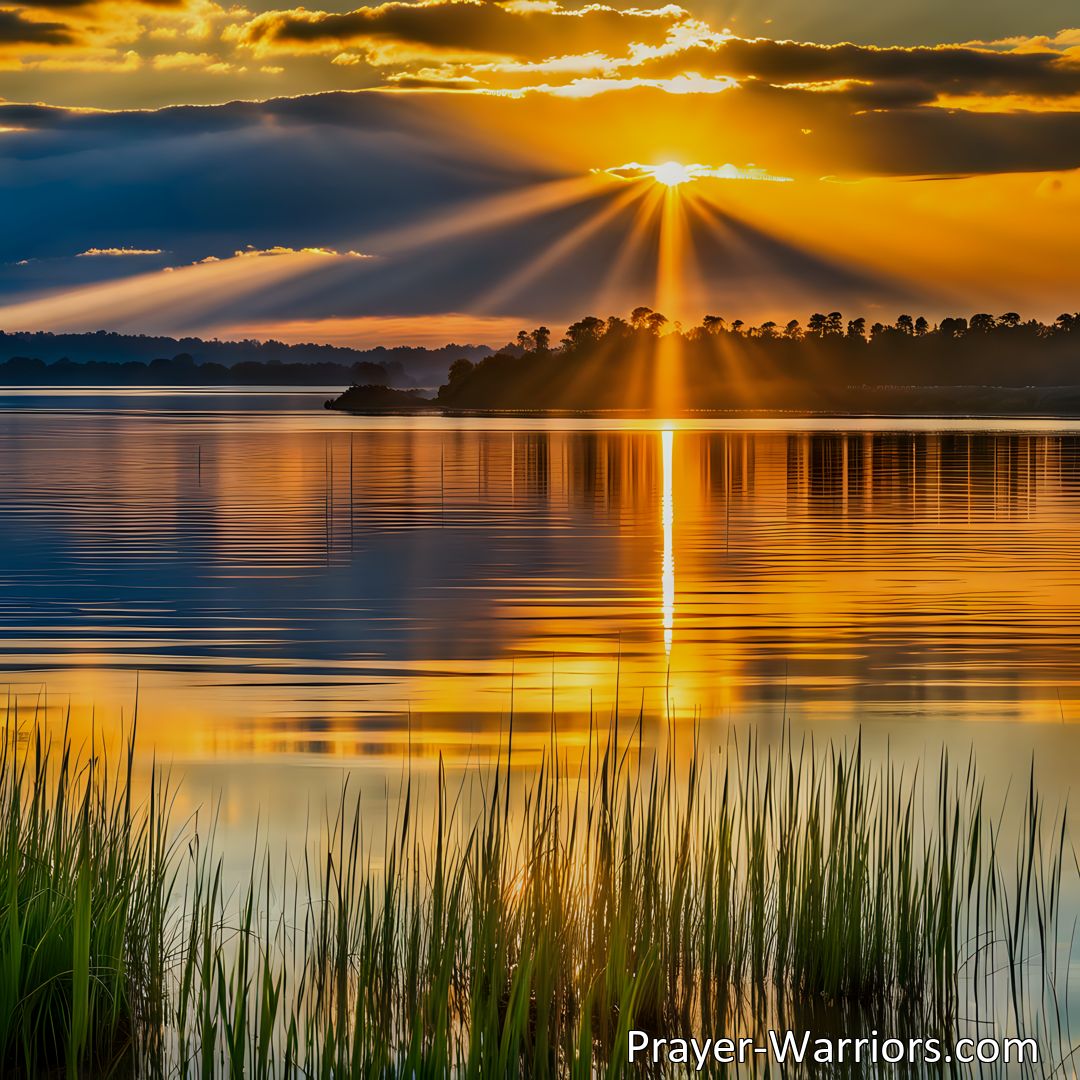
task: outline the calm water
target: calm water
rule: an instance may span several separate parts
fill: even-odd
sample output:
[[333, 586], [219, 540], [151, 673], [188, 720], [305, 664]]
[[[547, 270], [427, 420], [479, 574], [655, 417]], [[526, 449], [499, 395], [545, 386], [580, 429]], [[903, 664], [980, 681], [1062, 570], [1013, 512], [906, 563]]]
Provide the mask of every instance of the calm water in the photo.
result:
[[138, 677], [142, 745], [184, 775], [188, 799], [221, 794], [228, 820], [245, 823], [275, 812], [290, 824], [314, 794], [339, 785], [343, 765], [370, 775], [396, 775], [409, 746], [414, 760], [464, 765], [495, 751], [513, 698], [519, 763], [547, 742], [553, 710], [564, 741], [580, 740], [591, 710], [606, 718], [615, 699], [650, 732], [662, 730], [665, 706], [688, 727], [698, 709], [709, 740], [739, 724], [775, 735], [784, 720], [819, 737], [847, 737], [861, 725], [867, 740], [912, 758], [974, 743], [987, 770], [1004, 781], [1035, 753], [1048, 792], [1065, 794], [1072, 774], [1080, 696], [1080, 427], [1064, 424], [747, 422], [497, 421], [345, 417], [320, 409], [325, 393], [9, 393], [0, 398], [0, 653], [4, 681], [28, 708], [44, 689], [53, 721], [70, 705], [77, 724], [115, 725], [131, 714]]
[[[497, 756], [513, 705], [515, 765], [528, 767], [548, 745], [553, 722], [565, 750], [583, 745], [591, 714], [605, 728], [615, 703], [651, 749], [687, 748], [696, 722], [708, 751], [749, 730], [773, 740], [786, 729], [822, 742], [862, 737], [872, 760], [888, 754], [932, 779], [943, 747], [962, 764], [974, 746], [993, 806], [1013, 786], [1002, 836], [1014, 831], [1033, 758], [1051, 822], [1071, 788], [1080, 737], [1080, 424], [796, 421], [655, 423], [346, 417], [321, 409], [321, 393], [25, 393], [0, 394], [0, 678], [23, 714], [117, 735], [139, 701], [140, 783], [155, 759], [172, 767], [181, 819], [212, 806], [227, 880], [246, 881], [254, 838], [293, 855], [320, 832], [346, 781], [363, 802], [367, 835], [381, 836], [407, 767], [426, 813], [440, 755], [466, 804], [479, 798], [475, 766]], [[1069, 940], [1058, 942], [1065, 1004], [1080, 991], [1080, 971]], [[1071, 927], [1080, 899], [1068, 878], [1061, 926]], [[1033, 1015], [1061, 1016], [1061, 1005], [1035, 997]], [[1063, 1016], [1064, 1045], [1080, 1037], [1080, 1021]], [[1011, 1031], [1012, 1017], [992, 1002], [998, 1028]]]

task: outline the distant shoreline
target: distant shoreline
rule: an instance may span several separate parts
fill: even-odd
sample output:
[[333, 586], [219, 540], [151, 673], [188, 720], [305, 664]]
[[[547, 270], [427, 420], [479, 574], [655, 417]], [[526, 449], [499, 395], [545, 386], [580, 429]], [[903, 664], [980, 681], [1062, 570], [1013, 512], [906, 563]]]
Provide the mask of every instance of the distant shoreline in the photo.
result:
[[[356, 416], [420, 416], [487, 419], [625, 419], [630, 420], [715, 419], [920, 420], [1080, 420], [1080, 386], [1053, 388], [960, 387], [906, 388], [921, 393], [931, 390], [947, 391], [955, 397], [951, 405], [911, 407], [857, 408], [739, 407], [660, 410], [641, 408], [469, 408], [440, 404], [437, 400], [421, 398], [413, 392], [400, 390], [401, 397], [381, 404], [371, 400], [354, 405], [340, 404], [345, 394], [333, 398], [334, 389], [326, 385], [177, 385], [24, 384], [0, 386], [0, 397], [87, 395], [121, 395], [186, 396], [273, 395], [310, 397], [313, 410], [321, 402], [328, 410]], [[954, 401], [958, 392], [971, 392], [973, 398], [983, 395], [985, 401], [970, 400], [965, 407]], [[985, 400], [993, 390], [1013, 399], [1010, 406], [1003, 401]], [[1024, 403], [1014, 401], [1017, 394], [1039, 399]]]
[[452, 417], [599, 418], [655, 419], [660, 418], [766, 418], [771, 417], [861, 419], [976, 419], [1080, 419], [1080, 386], [1071, 385], [1058, 387], [932, 386], [847, 387], [837, 391], [838, 404], [807, 407], [792, 405], [667, 408], [535, 408], [523, 406], [471, 407], [422, 398], [418, 393], [377, 386], [352, 387], [324, 405], [327, 409], [354, 414], [419, 413]]

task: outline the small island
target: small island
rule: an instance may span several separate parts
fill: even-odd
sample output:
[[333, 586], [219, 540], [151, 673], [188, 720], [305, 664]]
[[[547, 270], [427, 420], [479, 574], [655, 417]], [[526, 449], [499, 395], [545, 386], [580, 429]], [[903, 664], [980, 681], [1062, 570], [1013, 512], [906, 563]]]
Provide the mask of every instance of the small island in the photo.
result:
[[353, 385], [337, 398], [323, 403], [326, 409], [348, 412], [363, 413], [393, 412], [398, 413], [406, 412], [410, 413], [428, 411], [439, 408], [434, 402], [415, 389], [403, 390], [380, 384]]

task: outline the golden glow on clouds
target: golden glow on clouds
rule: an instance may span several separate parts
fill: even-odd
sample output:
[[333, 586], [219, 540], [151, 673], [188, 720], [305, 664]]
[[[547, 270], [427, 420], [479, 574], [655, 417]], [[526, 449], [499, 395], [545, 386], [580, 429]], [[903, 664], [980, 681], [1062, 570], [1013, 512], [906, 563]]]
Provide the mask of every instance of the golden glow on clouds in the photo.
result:
[[717, 167], [700, 164], [684, 164], [670, 160], [659, 164], [649, 165], [633, 162], [602, 170], [596, 170], [620, 179], [649, 179], [668, 187], [675, 187], [701, 179], [741, 180], [779, 182], [789, 182], [792, 178], [772, 175], [762, 169], [754, 167], [738, 168], [730, 163]]
[[249, 244], [246, 248], [234, 252], [235, 258], [256, 257], [291, 256], [299, 255], [326, 258], [348, 258], [365, 259], [371, 256], [352, 249], [343, 251], [325, 247], [311, 247], [297, 248], [279, 245], [268, 248], [257, 248]]
[[1017, 93], [988, 96], [941, 93], [932, 104], [935, 108], [987, 114], [1069, 112], [1080, 112], [1080, 92], [1068, 96], [1051, 98], [1047, 96]]
[[[314, 272], [337, 258], [366, 258], [358, 252], [339, 253], [325, 248], [275, 247], [267, 249], [246, 248], [225, 259], [212, 255], [187, 266], [169, 267], [114, 280], [57, 291], [0, 306], [0, 321], [8, 330], [47, 328], [55, 330], [89, 331], [112, 326], [204, 325], [206, 312], [229, 300], [236, 300], [285, 286], [288, 282]], [[93, 249], [81, 255], [127, 255], [136, 253], [119, 249]], [[154, 254], [148, 250], [137, 254]]]
[[90, 257], [116, 257], [139, 256], [152, 256], [162, 254], [162, 250], [157, 248], [144, 248], [117, 247], [101, 248], [93, 247], [78, 253], [77, 257], [81, 258]]
[[673, 187], [692, 181], [696, 176], [692, 168], [673, 161], [669, 161], [652, 168], [651, 173], [653, 179], [666, 186]]
[[[676, 3], [621, 8], [598, 2], [574, 8], [558, 0], [392, 0], [343, 12], [298, 7], [253, 11], [227, 0], [176, 0], [170, 4], [136, 0], [98, 0], [92, 3], [0, 9], [0, 99], [109, 106], [218, 101], [335, 89], [380, 88], [464, 93], [545, 94], [576, 98], [646, 87], [673, 94], [710, 94], [741, 87], [756, 91], [768, 87], [850, 100], [853, 108], [939, 107], [973, 111], [1080, 111], [1080, 29], [1066, 28], [1055, 34], [917, 48], [804, 42], [741, 37]], [[46, 76], [63, 71], [79, 77], [65, 83]]]
[[644, 88], [658, 89], [670, 94], [717, 94], [734, 88], [738, 83], [727, 77], [704, 77], [695, 73], [685, 73], [662, 79], [652, 79], [634, 76], [625, 78], [607, 77], [577, 78], [562, 84], [543, 83], [515, 90], [491, 90], [486, 92], [521, 97], [531, 93], [541, 93], [561, 97], [584, 98], [614, 91]]

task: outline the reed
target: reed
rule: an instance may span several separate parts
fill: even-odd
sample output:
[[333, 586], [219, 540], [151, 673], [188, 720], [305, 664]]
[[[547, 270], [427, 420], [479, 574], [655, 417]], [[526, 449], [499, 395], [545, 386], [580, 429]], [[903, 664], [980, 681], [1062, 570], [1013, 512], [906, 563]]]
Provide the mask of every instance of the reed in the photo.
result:
[[132, 797], [133, 739], [115, 769], [96, 753], [76, 754], [66, 733], [51, 745], [38, 730], [20, 742], [8, 731], [0, 790], [4, 826], [0, 944], [0, 1049], [5, 1074], [99, 1075], [120, 1066], [139, 1075], [199, 1077], [507, 1076], [574, 1077], [622, 1074], [628, 1030], [752, 1032], [798, 1010], [828, 1007], [862, 1019], [946, 1034], [978, 1008], [1017, 1031], [1036, 1024], [1052, 1035], [1063, 882], [1075, 866], [1064, 818], [1047, 818], [1032, 776], [1017, 828], [1003, 826], [999, 806], [989, 807], [973, 760], [956, 769], [943, 754], [930, 778], [864, 759], [862, 746], [730, 744], [717, 751], [645, 759], [638, 736], [620, 744], [614, 730], [591, 733], [587, 753], [574, 762], [555, 747], [526, 779], [513, 771], [511, 754], [471, 779], [480, 791], [478, 813], [439, 768], [435, 797], [422, 803], [409, 780], [384, 832], [365, 829], [360, 800], [348, 792], [298, 862], [273, 851], [256, 856], [239, 888], [227, 885], [211, 839], [172, 819], [168, 785], [156, 779], [138, 807]]
[[133, 809], [130, 785], [134, 740], [129, 741], [126, 756], [113, 767], [94, 753], [79, 757], [65, 731], [55, 746], [46, 741], [39, 725], [28, 734], [7, 728], [0, 753], [0, 1041], [0, 1071], [33, 1076], [60, 1070], [70, 1075], [111, 1069], [130, 1050], [138, 1036], [161, 1029], [164, 1018], [169, 897], [175, 860], [170, 844], [168, 795], [153, 782], [143, 807]]

